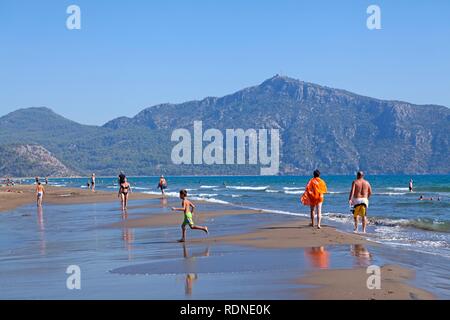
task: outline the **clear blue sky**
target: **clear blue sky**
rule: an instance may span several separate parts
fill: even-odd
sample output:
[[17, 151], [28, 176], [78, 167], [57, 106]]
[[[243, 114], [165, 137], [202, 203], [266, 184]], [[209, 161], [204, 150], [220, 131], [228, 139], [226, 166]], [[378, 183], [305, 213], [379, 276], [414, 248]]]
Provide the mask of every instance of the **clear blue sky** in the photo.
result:
[[[158, 103], [179, 102], [211, 96], [221, 96], [261, 82], [277, 73], [328, 86], [346, 89], [360, 94], [381, 98], [403, 100], [419, 104], [432, 103], [450, 106], [450, 0], [421, 1], [309, 0], [184, 0], [120, 1], [104, 0], [40, 1], [0, 0], [0, 116], [21, 107], [47, 106], [66, 117], [85, 124], [101, 124], [120, 115], [132, 116], [144, 108]], [[382, 30], [371, 31], [366, 28], [366, 9], [371, 3], [381, 6]], [[71, 4], [80, 5], [82, 30], [66, 30], [66, 7]]]

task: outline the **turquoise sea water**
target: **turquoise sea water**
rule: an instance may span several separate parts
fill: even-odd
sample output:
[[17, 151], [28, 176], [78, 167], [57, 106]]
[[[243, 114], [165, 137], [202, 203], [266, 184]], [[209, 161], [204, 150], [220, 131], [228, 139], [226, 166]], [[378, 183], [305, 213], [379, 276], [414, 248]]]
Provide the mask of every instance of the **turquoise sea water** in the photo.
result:
[[[431, 254], [437, 254], [450, 258], [450, 175], [426, 175], [420, 176], [366, 176], [372, 186], [374, 194], [371, 199], [368, 213], [370, 221], [369, 234], [370, 239], [391, 245]], [[296, 176], [256, 176], [172, 177], [167, 177], [169, 186], [165, 193], [171, 197], [177, 197], [180, 188], [186, 188], [193, 200], [201, 199], [213, 203], [230, 204], [247, 208], [263, 209], [281, 215], [308, 217], [308, 208], [301, 205], [299, 199], [310, 177]], [[326, 196], [323, 208], [324, 216], [324, 223], [333, 225], [342, 230], [352, 231], [352, 218], [348, 204], [348, 194], [353, 177], [349, 176], [322, 176], [327, 183], [329, 192]], [[129, 181], [136, 192], [159, 194], [157, 187], [158, 177], [129, 177]], [[85, 188], [89, 178], [50, 179], [50, 185]], [[101, 190], [117, 190], [117, 177], [98, 177], [96, 189]], [[414, 181], [414, 192], [408, 192], [408, 182], [411, 177]], [[433, 198], [433, 201], [418, 201], [420, 194], [427, 198]], [[23, 182], [32, 183], [32, 179]]]

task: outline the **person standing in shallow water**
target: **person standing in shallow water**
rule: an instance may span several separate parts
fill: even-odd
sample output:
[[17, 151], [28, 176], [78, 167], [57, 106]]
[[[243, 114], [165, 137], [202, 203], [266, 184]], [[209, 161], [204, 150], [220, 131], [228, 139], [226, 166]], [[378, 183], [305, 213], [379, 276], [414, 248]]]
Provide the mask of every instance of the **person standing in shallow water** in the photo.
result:
[[91, 188], [92, 192], [96, 192], [95, 191], [96, 177], [94, 172], [91, 177]]
[[358, 232], [358, 217], [361, 216], [363, 232], [364, 233], [366, 232], [367, 218], [367, 211], [369, 204], [369, 199], [372, 193], [372, 191], [370, 183], [364, 179], [364, 173], [361, 171], [357, 171], [357, 179], [353, 181], [351, 189], [349, 196], [349, 202], [350, 206], [353, 206], [354, 210], [353, 214], [354, 218], [354, 232]]
[[409, 191], [412, 192], [413, 192], [413, 182], [412, 177], [409, 182]]
[[327, 187], [325, 182], [320, 177], [320, 171], [316, 169], [313, 173], [313, 178], [309, 181], [301, 198], [301, 202], [306, 206], [310, 207], [311, 222], [309, 226], [314, 227], [314, 221], [315, 213], [317, 213], [317, 228], [321, 230], [321, 216], [322, 206], [324, 199], [324, 195], [327, 191]]
[[40, 207], [42, 206], [44, 194], [45, 194], [45, 189], [40, 182], [38, 182], [36, 188], [36, 194], [37, 206]]
[[164, 176], [162, 175], [161, 174], [160, 179], [158, 184], [158, 188], [160, 189], [163, 196], [165, 195], [165, 190], [167, 187], [167, 182]]

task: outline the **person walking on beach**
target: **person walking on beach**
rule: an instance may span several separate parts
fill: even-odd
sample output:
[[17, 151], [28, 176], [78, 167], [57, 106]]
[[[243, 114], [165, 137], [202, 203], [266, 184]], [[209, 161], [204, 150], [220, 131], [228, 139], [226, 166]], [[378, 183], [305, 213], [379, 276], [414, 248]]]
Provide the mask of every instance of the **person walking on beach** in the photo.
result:
[[353, 206], [354, 228], [354, 232], [358, 232], [358, 217], [361, 216], [362, 222], [363, 233], [366, 233], [367, 217], [367, 209], [369, 205], [369, 199], [372, 193], [372, 191], [370, 183], [364, 179], [364, 173], [361, 171], [357, 171], [357, 179], [353, 181], [351, 189], [349, 196], [349, 202], [350, 206]]
[[163, 175], [161, 175], [160, 178], [158, 185], [158, 187], [161, 191], [162, 195], [165, 195], [165, 191], [164, 191], [167, 187], [167, 182]]
[[129, 192], [130, 193], [132, 192], [131, 185], [128, 183], [127, 178], [124, 178], [124, 180], [120, 185], [118, 196], [121, 198], [122, 209], [123, 211], [127, 208]]
[[44, 188], [41, 184], [42, 183], [38, 182], [36, 188], [36, 192], [37, 206], [40, 207], [42, 206], [43, 201], [43, 197], [45, 193], [45, 189]]
[[45, 177], [45, 185], [48, 185], [48, 177]]
[[320, 171], [316, 169], [313, 173], [313, 178], [309, 181], [301, 198], [301, 202], [306, 206], [310, 207], [311, 222], [310, 226], [314, 228], [314, 220], [315, 212], [317, 212], [317, 228], [321, 230], [321, 216], [322, 204], [324, 200], [323, 196], [327, 191], [327, 187], [325, 182], [320, 177]]
[[187, 199], [187, 191], [184, 189], [179, 192], [182, 203], [181, 202], [182, 207], [178, 208], [172, 207], [172, 211], [183, 211], [184, 215], [184, 220], [181, 226], [182, 230], [182, 238], [177, 242], [185, 242], [186, 240], [186, 227], [188, 224], [190, 228], [196, 230], [201, 230], [208, 234], [208, 228], [203, 226], [197, 226], [194, 224], [193, 217], [195, 206], [191, 201]]
[[95, 189], [96, 177], [94, 172], [91, 177], [91, 188], [92, 192], [95, 192]]
[[412, 177], [409, 182], [409, 191], [412, 192], [413, 192], [413, 182]]

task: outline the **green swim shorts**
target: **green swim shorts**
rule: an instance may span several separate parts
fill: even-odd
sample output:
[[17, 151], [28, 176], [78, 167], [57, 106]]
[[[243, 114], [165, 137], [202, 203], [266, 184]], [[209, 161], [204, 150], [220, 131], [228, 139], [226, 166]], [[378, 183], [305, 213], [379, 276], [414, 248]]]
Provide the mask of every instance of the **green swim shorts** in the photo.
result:
[[192, 213], [190, 212], [188, 212], [184, 214], [184, 220], [182, 225], [184, 226], [188, 225], [190, 226], [194, 226], [194, 222], [193, 220]]

